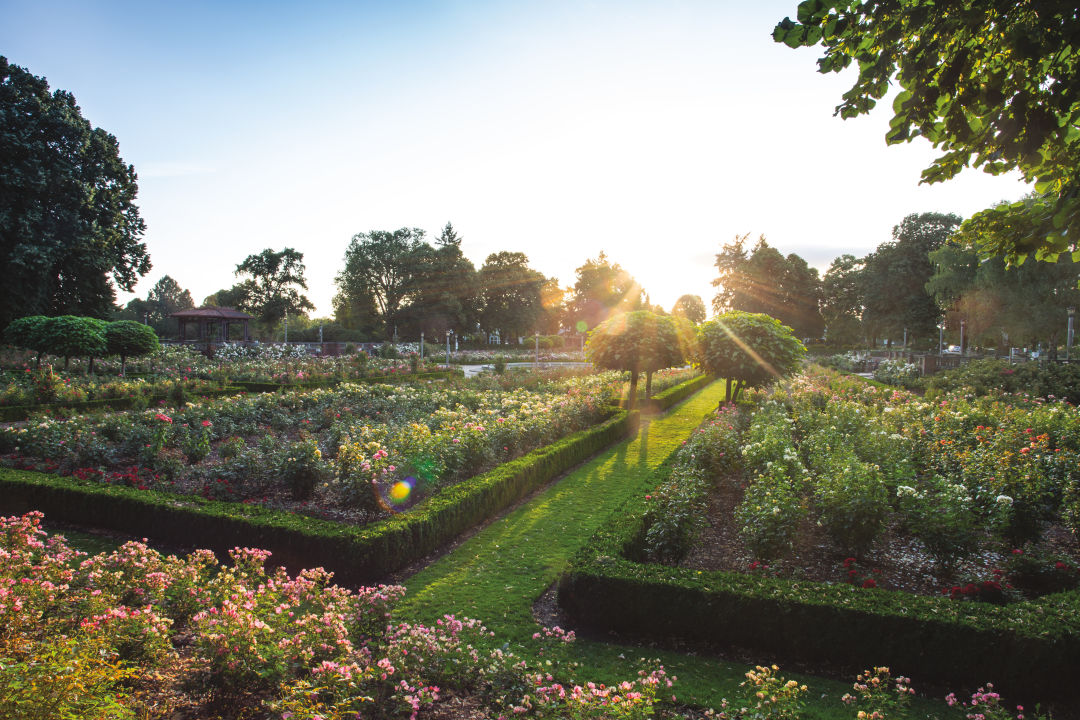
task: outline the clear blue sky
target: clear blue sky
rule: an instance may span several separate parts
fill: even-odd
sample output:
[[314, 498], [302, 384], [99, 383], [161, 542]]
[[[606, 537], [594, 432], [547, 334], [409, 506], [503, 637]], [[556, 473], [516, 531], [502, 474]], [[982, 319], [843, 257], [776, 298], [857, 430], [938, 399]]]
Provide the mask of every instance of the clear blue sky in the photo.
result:
[[918, 186], [919, 172], [935, 154], [925, 142], [886, 148], [887, 106], [867, 118], [845, 121], [831, 115], [851, 77], [817, 74], [812, 50], [794, 51], [771, 41], [771, 30], [798, 2], [574, 2], [56, 2], [52, 0], [0, 0], [0, 55], [74, 94], [88, 120], [117, 136], [123, 158], [136, 167], [153, 269], [135, 289], [141, 297], [163, 273], [171, 275], [198, 300], [236, 281], [231, 270], [250, 253], [289, 246], [303, 251], [316, 314], [330, 315], [333, 280], [352, 234], [377, 229], [423, 227], [432, 238], [450, 220], [464, 239], [463, 251], [479, 267], [492, 251], [523, 251], [535, 268], [571, 286], [575, 268], [602, 250], [636, 277], [657, 303], [669, 308], [681, 293], [698, 294], [711, 303], [714, 253], [737, 234], [763, 235], [783, 253], [796, 252], [822, 270], [841, 252], [863, 255], [890, 238], [891, 228], [910, 212], [941, 211], [968, 215], [1001, 199], [1016, 199], [1028, 189], [1013, 176], [993, 178], [972, 170], [944, 185]]

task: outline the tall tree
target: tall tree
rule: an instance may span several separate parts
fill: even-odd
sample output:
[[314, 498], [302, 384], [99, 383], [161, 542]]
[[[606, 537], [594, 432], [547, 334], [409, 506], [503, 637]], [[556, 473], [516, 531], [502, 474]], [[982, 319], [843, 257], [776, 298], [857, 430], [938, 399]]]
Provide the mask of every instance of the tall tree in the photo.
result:
[[881, 245], [865, 259], [865, 269], [863, 273], [864, 322], [873, 340], [883, 336], [892, 339], [902, 337], [906, 328], [909, 338], [936, 338], [936, 325], [940, 317], [940, 311], [934, 300], [926, 290], [926, 284], [935, 271], [928, 255], [943, 245], [961, 221], [960, 217], [952, 214], [924, 213], [908, 215], [893, 230], [893, 241]]
[[689, 294], [685, 294], [678, 298], [671, 311], [671, 315], [684, 318], [695, 325], [699, 325], [705, 321], [706, 317], [706, 309], [703, 301], [700, 296]]
[[747, 253], [744, 246], [747, 236], [743, 235], [723, 247], [715, 260], [719, 274], [712, 284], [719, 289], [713, 303], [715, 312], [735, 310], [769, 315], [792, 327], [799, 337], [819, 337], [824, 324], [820, 314], [821, 282], [816, 271], [795, 253], [784, 256], [761, 236], [751, 252]]
[[383, 330], [387, 337], [400, 320], [399, 314], [410, 293], [414, 291], [416, 266], [423, 247], [429, 247], [423, 242], [424, 231], [418, 228], [401, 228], [395, 231], [372, 231], [354, 235], [345, 253], [345, 268], [337, 275], [336, 282], [343, 299], [358, 306], [369, 300], [374, 302], [383, 325]]
[[543, 274], [529, 267], [525, 253], [505, 251], [489, 255], [479, 272], [479, 283], [481, 298], [480, 323], [487, 333], [498, 331], [503, 339], [529, 335], [537, 330], [543, 309], [541, 296], [542, 290], [547, 281]]
[[460, 241], [449, 227], [437, 241], [437, 248], [422, 244], [406, 257], [409, 280], [406, 286], [405, 299], [407, 303], [398, 317], [410, 336], [415, 336], [421, 331], [428, 331], [428, 337], [439, 336], [448, 329], [460, 333], [474, 328], [477, 285], [477, 272], [471, 261], [464, 257], [460, 249]]
[[578, 329], [592, 328], [615, 313], [640, 309], [643, 304], [643, 291], [635, 279], [617, 263], [612, 263], [602, 251], [596, 259], [589, 259], [575, 271], [577, 276], [569, 306], [571, 317]]
[[858, 344], [863, 340], [862, 324], [863, 304], [863, 261], [850, 254], [844, 254], [832, 261], [822, 280], [822, 315], [826, 325], [828, 343], [839, 346], [848, 346]]
[[1067, 325], [1067, 308], [1080, 305], [1080, 291], [1076, 288], [1080, 274], [1080, 264], [1066, 258], [1056, 263], [1029, 261], [1020, 266], [1008, 267], [1002, 258], [980, 260], [976, 251], [949, 243], [931, 253], [930, 258], [936, 271], [925, 286], [946, 313], [946, 322], [955, 334], [961, 320], [965, 322], [965, 343], [987, 343], [1004, 347], [1013, 344], [1033, 346], [1043, 341], [1053, 357]]
[[85, 120], [72, 95], [60, 90], [50, 93], [47, 81], [0, 58], [0, 188], [0, 327], [22, 315], [71, 313], [105, 318], [114, 310], [115, 286], [130, 292], [138, 278], [151, 269], [145, 243], [140, 242], [146, 228], [134, 203], [137, 192], [136, 172], [120, 158], [116, 138]]
[[303, 253], [287, 247], [280, 251], [266, 249], [260, 253], [249, 256], [236, 267], [236, 276], [251, 276], [237, 285], [243, 296], [239, 308], [256, 315], [267, 330], [273, 328], [284, 319], [286, 313], [299, 315], [315, 307], [297, 288], [307, 290]]
[[189, 290], [183, 289], [170, 275], [163, 275], [148, 292], [145, 300], [137, 298], [130, 301], [123, 310], [116, 314], [117, 319], [148, 323], [159, 336], [167, 336], [177, 329], [176, 321], [169, 319], [169, 315], [180, 310], [194, 308], [194, 302]]
[[965, 222], [964, 231], [984, 256], [1001, 255], [1010, 263], [1022, 262], [1032, 252], [1040, 259], [1056, 260], [1059, 253], [1077, 250], [1080, 236], [1080, 111], [1080, 54], [1076, 50], [1080, 36], [1080, 13], [1074, 0], [941, 0], [931, 3], [920, 0], [812, 0], [798, 5], [797, 23], [785, 18], [774, 30], [773, 38], [794, 48], [822, 45], [825, 55], [818, 60], [819, 72], [840, 72], [857, 61], [857, 80], [835, 111], [846, 119], [867, 113], [888, 93], [894, 78], [902, 90], [893, 100], [893, 117], [885, 140], [894, 145], [921, 135], [943, 152], [921, 176], [930, 183], [948, 180], [970, 165], [995, 175], [1018, 169], [1040, 194], [1037, 202], [1019, 202], [982, 211]]

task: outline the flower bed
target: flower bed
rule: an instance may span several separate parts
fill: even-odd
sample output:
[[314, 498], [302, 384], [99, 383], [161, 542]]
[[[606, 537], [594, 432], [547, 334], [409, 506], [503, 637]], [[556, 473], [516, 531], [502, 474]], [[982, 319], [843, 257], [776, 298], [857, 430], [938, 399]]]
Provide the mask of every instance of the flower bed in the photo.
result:
[[[1080, 661], [1080, 626], [1073, 614], [1080, 606], [1076, 540], [1055, 529], [1062, 523], [1076, 530], [1080, 419], [1074, 406], [1015, 397], [1007, 400], [951, 397], [930, 404], [914, 396], [815, 371], [754, 399], [753, 412], [723, 411], [693, 435], [663, 481], [645, 499], [633, 498], [624, 516], [602, 532], [565, 579], [560, 602], [581, 622], [597, 628], [761, 649], [782, 658], [861, 664], [883, 662], [919, 670], [928, 677], [969, 682], [992, 676], [1019, 692], [1045, 696], [1070, 692], [1042, 673], [1050, 664]], [[695, 532], [717, 496], [725, 497], [727, 512], [712, 513], [713, 531], [741, 548], [736, 565], [710, 570], [696, 558]], [[683, 569], [641, 564], [644, 560], [690, 564]], [[632, 607], [616, 608], [614, 597], [639, 597]], [[806, 563], [817, 556], [833, 559], [820, 567]], [[953, 672], [967, 654], [979, 659]], [[995, 643], [1012, 649], [1004, 654], [992, 651]], [[885, 587], [913, 589], [923, 597]]]
[[364, 521], [411, 504], [431, 492], [498, 465], [606, 418], [614, 391], [614, 377], [594, 376], [555, 382], [535, 391], [482, 392], [469, 387], [369, 385], [345, 384], [334, 390], [315, 390], [279, 395], [242, 396], [191, 405], [168, 414], [156, 411], [42, 421], [0, 429], [0, 448], [10, 466], [105, 478], [110, 470], [133, 465], [148, 470], [153, 477], [145, 486], [221, 499], [268, 502], [298, 510], [316, 506], [338, 518]]
[[135, 541], [112, 553], [88, 558], [68, 547], [61, 536], [46, 536], [39, 528], [40, 512], [24, 516], [0, 519], [0, 710], [7, 717], [154, 718], [185, 717], [342, 718], [349, 717], [416, 718], [419, 709], [437, 705], [448, 696], [466, 696], [489, 713], [547, 718], [596, 716], [606, 706], [618, 706], [627, 718], [651, 717], [659, 694], [669, 695], [672, 682], [660, 668], [645, 669], [635, 678], [613, 686], [558, 684], [551, 674], [560, 670], [560, 647], [573, 642], [573, 635], [556, 628], [539, 632], [531, 649], [547, 661], [530, 661], [501, 648], [481, 622], [448, 615], [430, 625], [395, 622], [392, 615], [405, 590], [398, 586], [363, 587], [354, 591], [330, 584], [331, 575], [318, 567], [290, 577], [283, 570], [267, 571], [265, 550], [234, 548], [229, 566], [220, 566], [212, 553], [198, 550], [184, 558], [162, 555]]

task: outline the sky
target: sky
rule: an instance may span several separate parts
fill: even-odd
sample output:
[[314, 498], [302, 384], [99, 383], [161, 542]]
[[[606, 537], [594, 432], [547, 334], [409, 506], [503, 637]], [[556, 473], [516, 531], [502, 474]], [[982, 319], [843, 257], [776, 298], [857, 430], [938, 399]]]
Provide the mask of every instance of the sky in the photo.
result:
[[289, 246], [303, 252], [314, 316], [331, 316], [334, 280], [353, 234], [418, 226], [433, 240], [448, 221], [463, 239], [462, 251], [478, 267], [495, 251], [525, 252], [532, 267], [572, 287], [576, 268], [602, 251], [634, 276], [653, 302], [669, 309], [681, 294], [697, 294], [710, 306], [716, 252], [738, 234], [764, 238], [783, 253], [797, 253], [823, 272], [840, 253], [864, 255], [891, 238], [892, 228], [911, 212], [954, 212], [964, 217], [1001, 200], [1015, 200], [1029, 190], [1015, 174], [995, 178], [972, 169], [946, 184], [919, 185], [920, 172], [937, 154], [926, 141], [886, 147], [884, 138], [891, 115], [887, 102], [867, 117], [843, 121], [832, 113], [855, 76], [817, 73], [814, 49], [792, 50], [770, 38], [775, 23], [796, 13], [797, 2], [580, 0], [439, 2], [193, 1], [184, 3], [0, 0], [0, 55], [74, 95], [88, 121], [118, 137], [121, 155], [138, 172], [138, 200], [153, 268], [121, 302], [144, 295], [166, 273], [199, 300], [236, 282], [234, 267], [250, 254]]

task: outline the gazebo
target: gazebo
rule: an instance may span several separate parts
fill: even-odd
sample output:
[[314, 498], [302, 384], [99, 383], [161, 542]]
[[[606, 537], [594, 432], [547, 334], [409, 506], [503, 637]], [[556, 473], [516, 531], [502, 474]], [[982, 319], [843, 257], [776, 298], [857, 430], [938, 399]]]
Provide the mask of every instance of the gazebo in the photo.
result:
[[233, 308], [210, 306], [174, 312], [169, 317], [178, 319], [179, 325], [179, 339], [181, 343], [189, 341], [187, 334], [187, 326], [193, 323], [197, 325], [198, 331], [197, 336], [190, 340], [194, 342], [213, 342], [213, 331], [215, 327], [219, 327], [218, 342], [230, 342], [229, 332], [230, 324], [238, 322], [242, 324], [243, 334], [243, 342], [250, 342], [249, 327], [249, 322], [254, 317]]

